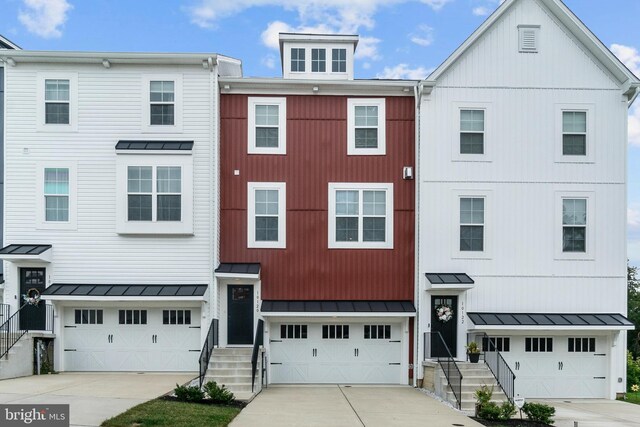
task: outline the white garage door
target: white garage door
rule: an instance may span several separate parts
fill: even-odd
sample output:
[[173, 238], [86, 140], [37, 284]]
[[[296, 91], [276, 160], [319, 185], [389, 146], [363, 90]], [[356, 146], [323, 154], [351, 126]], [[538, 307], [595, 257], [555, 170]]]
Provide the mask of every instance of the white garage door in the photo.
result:
[[197, 371], [200, 348], [200, 310], [195, 308], [167, 309], [145, 308], [65, 308], [63, 345], [66, 371]]
[[403, 382], [402, 367], [402, 329], [399, 323], [378, 322], [365, 324], [359, 323], [324, 324], [318, 323], [276, 323], [271, 325], [270, 353], [271, 383], [344, 383], [397, 384]]
[[515, 394], [527, 398], [606, 398], [609, 381], [609, 345], [606, 337], [577, 335], [567, 336], [547, 336], [511, 337], [510, 351], [501, 353], [516, 375]]

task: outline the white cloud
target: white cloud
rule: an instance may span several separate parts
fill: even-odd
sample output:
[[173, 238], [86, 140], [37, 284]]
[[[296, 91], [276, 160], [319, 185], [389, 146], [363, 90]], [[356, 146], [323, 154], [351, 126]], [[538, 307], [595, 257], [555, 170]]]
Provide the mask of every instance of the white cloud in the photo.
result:
[[18, 17], [19, 21], [26, 27], [28, 31], [44, 38], [57, 38], [62, 36], [61, 28], [67, 20], [67, 14], [73, 6], [65, 0], [23, 0], [24, 8], [20, 10]]
[[262, 32], [261, 37], [263, 44], [268, 47], [275, 50], [279, 50], [279, 33], [284, 32], [317, 33], [335, 33], [335, 31], [323, 24], [312, 26], [307, 26], [303, 25], [299, 26], [293, 26], [281, 21], [273, 21], [268, 24], [266, 29]]
[[627, 211], [627, 217], [628, 225], [630, 229], [638, 229], [639, 232], [640, 230], [640, 208], [629, 207]]
[[[373, 17], [380, 7], [418, 1], [416, 0], [309, 0], [305, 1], [295, 0], [196, 0], [195, 5], [186, 9], [193, 23], [202, 27], [209, 28], [213, 26], [216, 21], [242, 12], [247, 9], [255, 7], [280, 7], [286, 10], [297, 12], [302, 25], [308, 25], [312, 22], [321, 23], [336, 29], [336, 32], [346, 33], [353, 32], [361, 27], [371, 29], [374, 25]], [[453, 0], [418, 0], [434, 10], [438, 10]]]
[[270, 54], [265, 56], [261, 59], [261, 63], [265, 66], [270, 69], [275, 69], [276, 67], [276, 57]]
[[428, 46], [432, 44], [434, 40], [434, 29], [426, 24], [421, 24], [416, 32], [409, 35], [411, 41], [416, 44], [424, 47]]
[[371, 68], [371, 63], [367, 62], [366, 62], [362, 64], [362, 68], [367, 70]]
[[393, 67], [385, 67], [382, 72], [377, 74], [377, 78], [386, 79], [402, 79], [421, 80], [427, 77], [434, 69], [429, 69], [420, 66], [415, 68], [410, 68], [407, 64], [399, 64]]
[[[637, 76], [640, 75], [640, 52], [635, 47], [616, 44], [612, 44], [610, 48], [613, 53]], [[636, 100], [636, 104], [630, 109], [628, 127], [628, 140], [631, 145], [640, 146], [640, 106]]]
[[373, 60], [378, 60], [382, 58], [378, 51], [378, 46], [381, 40], [374, 37], [360, 37], [359, 41], [354, 57], [357, 59], [361, 59], [365, 58]]
[[490, 14], [491, 12], [489, 9], [489, 8], [483, 6], [480, 6], [473, 8], [472, 13], [477, 16], [486, 16]]

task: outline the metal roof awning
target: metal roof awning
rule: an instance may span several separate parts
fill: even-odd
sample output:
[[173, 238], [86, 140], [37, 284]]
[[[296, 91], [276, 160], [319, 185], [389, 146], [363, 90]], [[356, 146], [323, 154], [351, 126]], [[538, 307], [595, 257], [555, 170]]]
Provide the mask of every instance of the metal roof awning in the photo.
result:
[[52, 256], [52, 245], [48, 244], [11, 244], [0, 249], [0, 259], [11, 261], [32, 261], [51, 262]]
[[42, 292], [42, 298], [48, 300], [98, 301], [138, 301], [142, 300], [149, 301], [165, 301], [169, 300], [184, 301], [202, 301], [208, 285], [161, 285], [155, 284], [151, 285], [137, 284], [52, 284]]
[[221, 263], [215, 270], [216, 277], [223, 278], [239, 278], [260, 279], [261, 263]]
[[155, 141], [133, 140], [121, 140], [116, 144], [115, 149], [118, 150], [145, 150], [156, 151], [160, 150], [187, 151], [191, 151], [195, 141]]
[[465, 273], [425, 273], [428, 283], [430, 289], [468, 289], [474, 287], [474, 280]]
[[468, 312], [468, 316], [475, 326], [475, 330], [575, 330], [579, 329], [610, 330], [635, 329], [635, 325], [623, 315], [618, 313], [485, 313]]
[[261, 311], [264, 316], [324, 316], [369, 317], [376, 316], [411, 317], [415, 316], [416, 309], [411, 301], [365, 301], [361, 300], [327, 301], [273, 300], [266, 300], [262, 302]]

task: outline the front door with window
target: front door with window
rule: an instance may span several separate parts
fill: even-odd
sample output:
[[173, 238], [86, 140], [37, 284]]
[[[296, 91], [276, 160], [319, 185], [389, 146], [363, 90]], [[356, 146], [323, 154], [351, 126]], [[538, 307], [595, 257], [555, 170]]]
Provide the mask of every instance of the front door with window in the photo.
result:
[[[442, 337], [442, 341], [436, 334], [431, 334], [431, 357], [444, 357], [448, 356], [446, 349], [447, 347], [453, 357], [456, 357], [457, 323], [457, 296], [432, 296], [431, 331], [440, 333]], [[437, 310], [441, 307], [450, 307], [452, 314], [449, 320], [440, 320]]]
[[[46, 284], [45, 278], [46, 274], [45, 268], [20, 268], [20, 293], [21, 305], [25, 303], [23, 296], [33, 297], [37, 292], [41, 293], [45, 290]], [[42, 300], [37, 306], [31, 305], [26, 305], [20, 313], [20, 329], [25, 330], [46, 330], [46, 303]]]
[[253, 285], [229, 285], [227, 291], [228, 296], [227, 333], [227, 340], [229, 345], [247, 345], [253, 343]]

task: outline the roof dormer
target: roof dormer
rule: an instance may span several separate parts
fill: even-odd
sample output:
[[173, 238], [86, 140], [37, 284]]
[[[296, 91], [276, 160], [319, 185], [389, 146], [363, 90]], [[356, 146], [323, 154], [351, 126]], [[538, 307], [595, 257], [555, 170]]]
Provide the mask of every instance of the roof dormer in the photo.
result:
[[353, 80], [354, 54], [359, 39], [358, 35], [311, 34], [289, 33], [280, 33], [279, 37], [283, 75], [284, 79], [313, 79], [342, 80]]

